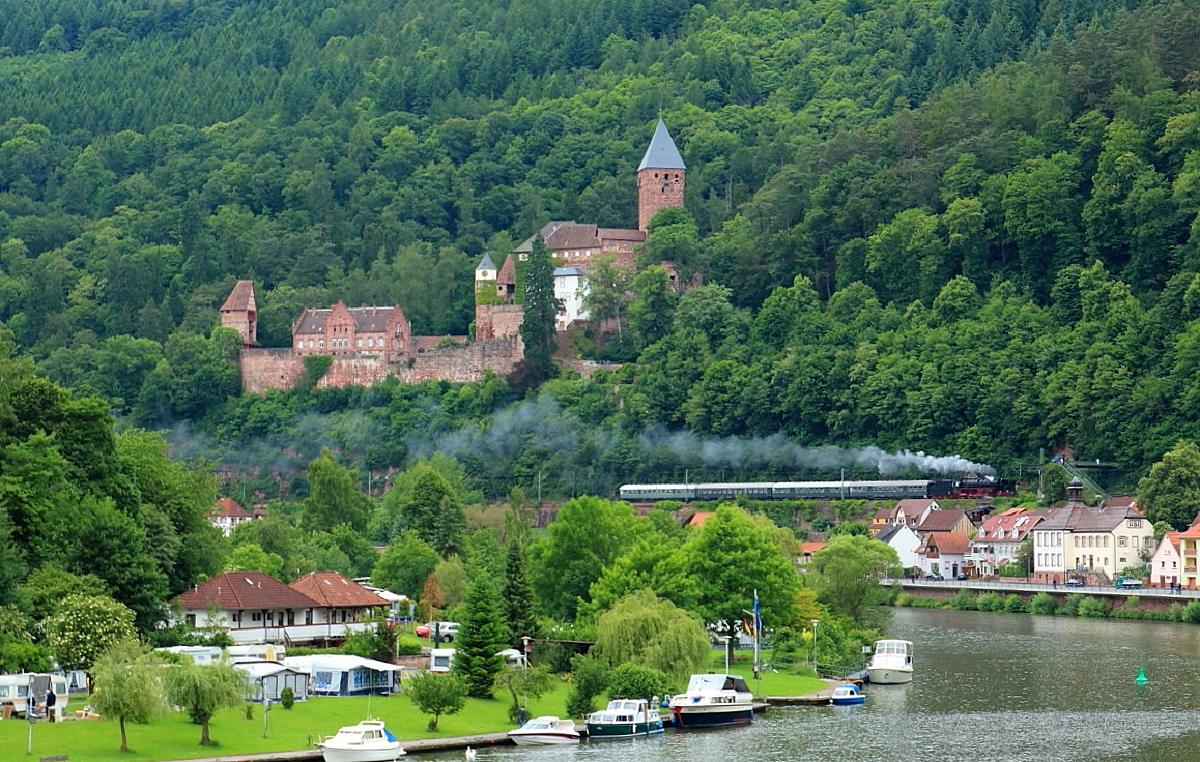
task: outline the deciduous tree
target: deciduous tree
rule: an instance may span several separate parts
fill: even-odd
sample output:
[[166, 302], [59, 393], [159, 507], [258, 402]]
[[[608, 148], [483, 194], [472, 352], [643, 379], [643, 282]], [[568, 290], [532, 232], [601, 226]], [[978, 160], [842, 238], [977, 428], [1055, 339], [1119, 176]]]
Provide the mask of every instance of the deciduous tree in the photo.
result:
[[163, 677], [165, 668], [148, 649], [132, 640], [118, 640], [110, 644], [96, 660], [92, 668], [95, 690], [89, 700], [94, 710], [101, 715], [116, 718], [119, 726], [122, 752], [129, 752], [125, 723], [146, 724], [167, 711]]
[[222, 708], [237, 708], [244, 702], [246, 691], [245, 675], [228, 664], [218, 664], [174, 666], [166, 669], [166, 692], [171, 702], [187, 709], [195, 722], [201, 725], [200, 745], [207, 746], [212, 745], [209, 734], [209, 722], [216, 711]]

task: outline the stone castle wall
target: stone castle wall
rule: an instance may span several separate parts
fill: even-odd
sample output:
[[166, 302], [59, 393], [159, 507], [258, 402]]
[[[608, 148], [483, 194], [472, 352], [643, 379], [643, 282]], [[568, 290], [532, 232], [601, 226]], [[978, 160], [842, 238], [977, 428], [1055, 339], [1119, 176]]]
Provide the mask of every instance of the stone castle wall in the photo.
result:
[[239, 365], [243, 390], [250, 393], [260, 394], [270, 389], [289, 389], [303, 376], [304, 368], [302, 360], [289, 349], [265, 349], [243, 347], [239, 357]]
[[523, 319], [522, 305], [513, 304], [477, 304], [475, 312], [475, 338], [477, 342], [514, 337], [519, 336], [519, 328]]
[[[411, 356], [405, 361], [389, 364], [380, 357], [366, 356], [335, 356], [326, 372], [317, 383], [318, 387], [330, 388], [351, 385], [369, 386], [392, 375], [404, 383], [417, 383], [429, 380], [441, 380], [463, 383], [481, 380], [489, 372], [498, 376], [508, 376], [523, 355], [519, 337], [512, 337], [475, 342], [465, 347], [452, 347], [430, 350]], [[303, 358], [289, 349], [265, 349], [243, 348], [239, 360], [243, 388], [246, 392], [260, 394], [270, 389], [288, 390], [304, 376]]]

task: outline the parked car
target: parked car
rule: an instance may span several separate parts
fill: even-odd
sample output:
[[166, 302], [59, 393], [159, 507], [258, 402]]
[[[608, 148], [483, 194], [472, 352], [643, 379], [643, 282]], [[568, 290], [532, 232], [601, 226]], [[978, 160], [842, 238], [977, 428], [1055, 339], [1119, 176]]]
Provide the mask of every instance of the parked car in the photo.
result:
[[1071, 577], [1066, 580], [1065, 585], [1068, 587], [1084, 587], [1084, 582], [1079, 578], [1075, 577]]
[[930, 572], [925, 575], [925, 580], [936, 581], [942, 581], [945, 579], [940, 573]]
[[419, 636], [432, 638], [436, 636], [439, 642], [449, 642], [453, 640], [457, 634], [459, 623], [453, 622], [442, 621], [440, 622], [430, 622], [417, 626], [413, 631]]
[[960, 573], [955, 576], [955, 580], [964, 581], [969, 579], [969, 574], [965, 573]]
[[1116, 577], [1114, 586], [1119, 589], [1138, 588], [1142, 587], [1143, 582], [1140, 578], [1124, 576], [1126, 577]]

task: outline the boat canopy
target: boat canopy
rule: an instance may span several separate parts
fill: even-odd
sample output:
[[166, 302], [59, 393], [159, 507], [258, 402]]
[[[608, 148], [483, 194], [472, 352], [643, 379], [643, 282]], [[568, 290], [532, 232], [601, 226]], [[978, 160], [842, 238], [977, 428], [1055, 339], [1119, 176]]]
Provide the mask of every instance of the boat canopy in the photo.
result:
[[721, 674], [695, 674], [690, 677], [686, 693], [710, 692], [728, 690], [747, 693], [751, 692], [743, 678], [737, 675]]

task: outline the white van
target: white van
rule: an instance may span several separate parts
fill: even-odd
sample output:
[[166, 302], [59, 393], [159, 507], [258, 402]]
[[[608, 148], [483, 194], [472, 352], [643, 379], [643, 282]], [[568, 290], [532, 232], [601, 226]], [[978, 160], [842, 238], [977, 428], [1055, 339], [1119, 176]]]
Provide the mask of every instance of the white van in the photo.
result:
[[[5, 716], [17, 715], [24, 716], [29, 696], [33, 696], [36, 705], [41, 706], [44, 702], [46, 691], [52, 684], [56, 699], [55, 711], [56, 719], [61, 719], [69, 698], [67, 679], [62, 675], [52, 675], [44, 673], [20, 673], [14, 674], [0, 675], [0, 712]], [[11, 709], [4, 710], [5, 705]]]

